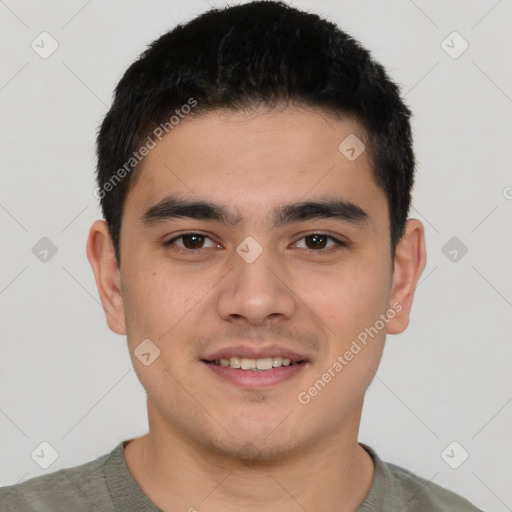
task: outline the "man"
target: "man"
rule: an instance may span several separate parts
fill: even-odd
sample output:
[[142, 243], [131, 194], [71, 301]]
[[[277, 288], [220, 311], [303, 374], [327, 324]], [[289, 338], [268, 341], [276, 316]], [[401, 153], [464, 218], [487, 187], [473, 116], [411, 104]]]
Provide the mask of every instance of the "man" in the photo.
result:
[[408, 110], [384, 71], [357, 42], [323, 19], [275, 2], [255, 2], [207, 13], [159, 38], [126, 72], [116, 89], [115, 100], [98, 133], [98, 190], [105, 221], [96, 221], [91, 228], [86, 250], [110, 328], [127, 339], [135, 370], [147, 394], [149, 433], [119, 443], [112, 452], [81, 466], [60, 471], [0, 490], [1, 511], [299, 511], [478, 511], [465, 499], [402, 468], [383, 462], [372, 448], [357, 441], [364, 396], [381, 360], [386, 335], [406, 330], [416, 287], [426, 261], [423, 225], [417, 220], [407, 218], [415, 174]]

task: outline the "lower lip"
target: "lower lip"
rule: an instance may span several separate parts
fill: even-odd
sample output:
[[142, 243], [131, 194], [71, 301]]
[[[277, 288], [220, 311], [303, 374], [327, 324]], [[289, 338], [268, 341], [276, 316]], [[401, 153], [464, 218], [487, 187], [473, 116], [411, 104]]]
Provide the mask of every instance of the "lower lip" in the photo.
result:
[[291, 379], [302, 371], [307, 364], [306, 362], [288, 366], [283, 366], [263, 371], [243, 370], [219, 365], [202, 361], [208, 368], [218, 376], [228, 382], [239, 386], [246, 389], [260, 389], [270, 387], [284, 382]]

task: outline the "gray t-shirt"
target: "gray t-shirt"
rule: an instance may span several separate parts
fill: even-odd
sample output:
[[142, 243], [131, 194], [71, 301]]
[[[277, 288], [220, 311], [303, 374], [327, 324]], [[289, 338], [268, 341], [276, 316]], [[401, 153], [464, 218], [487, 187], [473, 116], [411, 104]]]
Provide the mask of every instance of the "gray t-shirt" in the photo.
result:
[[[123, 448], [130, 440], [123, 440], [111, 452], [85, 464], [36, 477], [16, 485], [0, 488], [0, 512], [158, 512], [162, 512], [144, 493], [131, 474], [126, 464], [123, 454]], [[483, 512], [462, 497], [405, 469], [390, 463], [383, 462], [369, 446], [359, 443], [371, 456], [375, 465], [375, 472], [370, 490], [357, 512]]]

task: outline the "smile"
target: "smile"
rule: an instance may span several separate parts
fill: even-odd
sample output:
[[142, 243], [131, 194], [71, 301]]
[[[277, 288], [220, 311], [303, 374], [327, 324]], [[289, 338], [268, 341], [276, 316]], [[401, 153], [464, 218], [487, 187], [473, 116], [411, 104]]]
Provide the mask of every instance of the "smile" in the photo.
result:
[[259, 371], [266, 371], [284, 366], [292, 366], [301, 362], [294, 363], [289, 359], [276, 356], [267, 358], [253, 359], [235, 356], [228, 359], [227, 358], [223, 358], [216, 360], [210, 362], [223, 367], [229, 367], [237, 369]]

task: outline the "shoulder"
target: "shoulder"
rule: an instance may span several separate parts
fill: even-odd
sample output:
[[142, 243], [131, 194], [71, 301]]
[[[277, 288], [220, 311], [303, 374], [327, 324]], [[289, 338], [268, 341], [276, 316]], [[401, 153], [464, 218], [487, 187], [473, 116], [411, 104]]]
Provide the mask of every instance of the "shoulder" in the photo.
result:
[[384, 512], [395, 512], [399, 510], [403, 512], [424, 512], [428, 511], [445, 512], [483, 512], [460, 495], [404, 468], [391, 463], [382, 461], [371, 447], [363, 445], [373, 458], [375, 466], [375, 477], [367, 501], [361, 511], [371, 511], [378, 510]]
[[391, 477], [391, 486], [396, 497], [404, 503], [404, 512], [420, 510], [434, 510], [440, 512], [482, 512], [463, 497], [456, 493], [433, 482], [419, 476], [406, 469], [390, 463], [386, 463]]
[[104, 466], [114, 451], [118, 450], [119, 444], [112, 452], [101, 456], [94, 460], [78, 466], [62, 469], [46, 475], [35, 477], [18, 484], [0, 488], [0, 511], [5, 512], [53, 512], [73, 510], [75, 512], [95, 512], [113, 510], [105, 478]]

